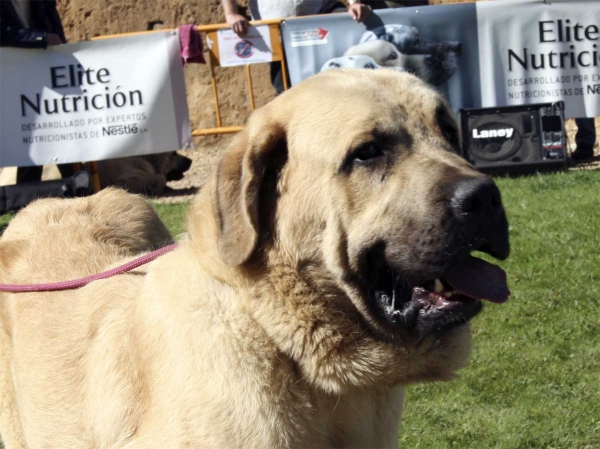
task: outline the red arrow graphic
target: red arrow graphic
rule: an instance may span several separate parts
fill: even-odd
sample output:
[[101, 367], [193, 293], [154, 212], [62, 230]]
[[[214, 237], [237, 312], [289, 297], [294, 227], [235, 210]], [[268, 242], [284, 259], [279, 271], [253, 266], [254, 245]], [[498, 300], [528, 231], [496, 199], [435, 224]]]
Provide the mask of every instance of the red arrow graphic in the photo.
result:
[[323, 39], [328, 35], [329, 31], [322, 28], [317, 28], [320, 39]]

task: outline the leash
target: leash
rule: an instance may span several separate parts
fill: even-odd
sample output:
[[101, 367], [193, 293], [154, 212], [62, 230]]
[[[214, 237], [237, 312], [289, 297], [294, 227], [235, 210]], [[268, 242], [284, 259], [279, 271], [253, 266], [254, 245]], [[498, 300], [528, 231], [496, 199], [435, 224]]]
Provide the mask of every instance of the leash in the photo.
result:
[[57, 291], [75, 289], [79, 288], [89, 283], [97, 280], [109, 278], [117, 275], [125, 273], [150, 262], [162, 255], [175, 249], [179, 245], [176, 243], [159, 249], [133, 260], [118, 267], [97, 274], [74, 280], [54, 283], [21, 285], [17, 284], [0, 284], [0, 291], [15, 293], [30, 292], [40, 292]]

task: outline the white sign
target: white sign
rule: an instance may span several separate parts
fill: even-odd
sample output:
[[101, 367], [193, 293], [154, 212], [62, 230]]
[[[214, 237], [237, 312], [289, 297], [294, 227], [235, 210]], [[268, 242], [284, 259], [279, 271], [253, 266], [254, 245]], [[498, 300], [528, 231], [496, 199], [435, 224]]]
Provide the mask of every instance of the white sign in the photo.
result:
[[268, 62], [273, 61], [271, 40], [268, 26], [250, 26], [247, 35], [243, 37], [239, 37], [233, 30], [229, 29], [219, 30], [217, 34], [220, 64], [222, 67], [244, 65], [248, 64]]
[[479, 56], [481, 75], [482, 103], [483, 107], [545, 103], [563, 100], [566, 106], [565, 115], [569, 117], [592, 117], [600, 115], [600, 0], [580, 0], [576, 2], [565, 0], [553, 0], [546, 3], [538, 0], [507, 1], [482, 2], [476, 3], [479, 39]]
[[0, 48], [1, 123], [0, 128], [0, 166], [22, 166], [89, 161], [170, 151], [187, 147], [191, 141], [191, 135], [178, 33], [172, 31], [135, 36], [62, 45], [43, 50], [37, 49]]

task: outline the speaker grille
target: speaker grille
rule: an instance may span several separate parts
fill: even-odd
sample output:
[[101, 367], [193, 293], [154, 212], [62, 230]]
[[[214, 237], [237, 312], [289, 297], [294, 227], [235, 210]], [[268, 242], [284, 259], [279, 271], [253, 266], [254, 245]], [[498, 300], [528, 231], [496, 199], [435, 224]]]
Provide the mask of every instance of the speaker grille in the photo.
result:
[[506, 129], [507, 124], [504, 122], [493, 122], [484, 120], [480, 117], [473, 121], [473, 130], [471, 134], [471, 155], [478, 160], [489, 162], [497, 162], [507, 160], [513, 158], [519, 151], [523, 143], [522, 130], [519, 130], [514, 127], [507, 129], [512, 129], [512, 133], [510, 137], [483, 137], [475, 138], [474, 132], [479, 134], [486, 133], [490, 133], [502, 129]]
[[467, 120], [469, 133], [468, 144], [469, 159], [477, 166], [491, 166], [500, 164], [525, 163], [540, 161], [542, 157], [539, 135], [539, 115], [537, 111], [521, 111], [493, 113], [486, 112], [470, 113]]

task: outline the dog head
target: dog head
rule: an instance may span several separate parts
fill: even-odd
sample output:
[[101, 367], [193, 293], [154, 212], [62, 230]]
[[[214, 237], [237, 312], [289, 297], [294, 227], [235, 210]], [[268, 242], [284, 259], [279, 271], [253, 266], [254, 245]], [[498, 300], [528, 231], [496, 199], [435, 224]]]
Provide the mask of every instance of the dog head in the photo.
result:
[[378, 65], [388, 67], [398, 67], [401, 65], [403, 53], [402, 55], [393, 44], [385, 41], [374, 40], [350, 47], [344, 54], [344, 56], [366, 55], [372, 58]]
[[419, 32], [417, 28], [406, 25], [398, 24], [394, 24], [392, 25], [387, 25], [373, 29], [364, 33], [359, 42], [362, 43], [374, 40], [383, 40], [391, 43], [402, 53], [407, 54], [420, 53], [423, 49], [423, 41], [421, 40]]
[[322, 72], [332, 69], [337, 68], [364, 69], [377, 69], [382, 67], [371, 57], [366, 55], [359, 55], [355, 56], [346, 56], [335, 58], [329, 60], [324, 64], [320, 70]]
[[370, 56], [379, 66], [394, 68], [411, 73], [426, 81], [431, 78], [428, 61], [429, 56], [421, 55], [407, 55], [400, 52], [392, 43], [382, 40], [371, 40], [351, 47], [345, 52], [344, 56], [349, 56], [358, 57], [358, 55]]
[[183, 179], [185, 173], [191, 167], [192, 161], [190, 158], [181, 155], [174, 151], [172, 152], [153, 154], [144, 156], [152, 165], [158, 174], [165, 176], [167, 181], [175, 181]]
[[364, 33], [359, 44], [381, 40], [393, 44], [399, 52], [405, 55], [419, 55], [423, 56], [422, 63], [427, 70], [420, 77], [427, 82], [434, 85], [441, 85], [451, 77], [457, 69], [460, 61], [461, 49], [461, 43], [449, 41], [443, 42], [437, 42], [422, 40], [417, 28], [400, 24], [394, 24], [380, 27], [368, 32]]
[[[295, 323], [280, 340], [282, 345], [296, 339], [304, 325], [311, 336], [320, 338], [313, 351], [327, 350], [319, 367], [370, 342], [361, 359], [356, 354], [337, 374], [347, 380], [351, 370], [381, 368], [387, 376], [370, 376], [371, 381], [407, 382], [425, 379], [447, 379], [466, 362], [469, 338], [468, 321], [481, 310], [481, 300], [504, 302], [509, 296], [503, 270], [471, 255], [472, 251], [482, 251], [502, 260], [509, 254], [508, 227], [499, 192], [492, 180], [475, 170], [457, 154], [460, 145], [457, 125], [444, 99], [414, 76], [384, 69], [375, 71], [355, 70], [332, 70], [308, 79], [253, 114], [245, 130], [237, 136], [218, 167], [212, 194], [221, 257], [229, 266], [261, 265], [275, 252], [308, 287], [304, 290], [319, 293], [306, 303], [299, 302], [284, 316], [272, 308], [263, 310], [264, 319], [283, 321], [269, 325], [275, 334]], [[288, 308], [298, 288], [279, 292]], [[305, 357], [312, 347], [306, 338], [297, 357]], [[348, 343], [343, 349], [328, 346], [336, 334], [340, 344]], [[328, 328], [343, 322], [338, 335]], [[289, 318], [298, 312], [298, 322]], [[291, 343], [286, 351], [295, 354]]]

